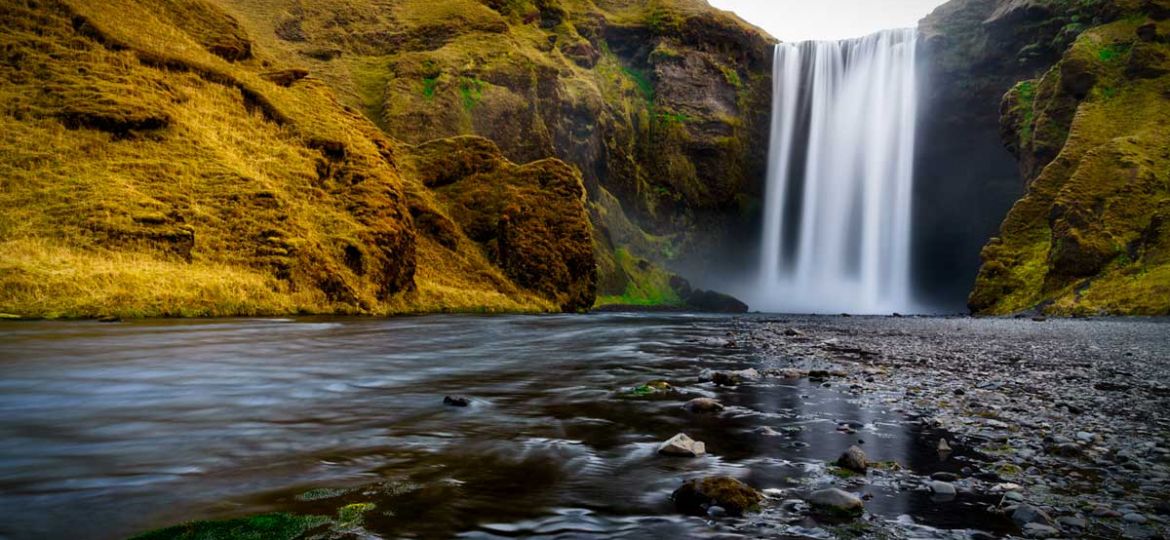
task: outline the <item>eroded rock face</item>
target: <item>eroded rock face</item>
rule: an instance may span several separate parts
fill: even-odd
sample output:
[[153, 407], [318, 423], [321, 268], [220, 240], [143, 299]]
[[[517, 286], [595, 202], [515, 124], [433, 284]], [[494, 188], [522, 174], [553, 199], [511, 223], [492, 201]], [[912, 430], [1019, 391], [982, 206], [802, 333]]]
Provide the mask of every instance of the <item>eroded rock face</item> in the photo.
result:
[[[405, 2], [385, 10], [370, 0], [306, 2], [282, 0], [275, 5], [287, 14], [276, 30], [279, 44], [322, 66], [321, 77], [340, 89], [392, 136], [413, 144], [461, 135], [478, 135], [495, 142], [507, 159], [520, 163], [555, 157], [579, 168], [591, 201], [610, 214], [629, 214], [635, 232], [668, 235], [671, 245], [646, 248], [643, 242], [619, 243], [624, 231], [613, 231], [614, 242], [598, 242], [597, 250], [609, 254], [601, 268], [603, 294], [645, 293], [645, 287], [628, 287], [636, 278], [626, 266], [611, 261], [619, 249], [657, 266], [719, 245], [729, 228], [747, 226], [751, 200], [761, 192], [766, 158], [770, 84], [770, 37], [732, 16], [696, 0], [646, 1], [598, 4], [576, 0], [512, 2], [462, 0], [438, 4]], [[258, 0], [232, 0], [240, 4], [256, 9]]]
[[1002, 123], [1005, 145], [1018, 157], [1029, 192], [1011, 209], [997, 236], [982, 251], [983, 264], [969, 301], [972, 311], [997, 315], [1038, 308], [1054, 314], [1129, 314], [1158, 315], [1170, 313], [1170, 269], [1167, 265], [1170, 249], [1162, 231], [1170, 203], [1167, 181], [1170, 176], [1170, 138], [1163, 126], [1170, 120], [1168, 44], [1159, 38], [1169, 27], [1155, 19], [1156, 3], [1134, 10], [1129, 3], [1102, 2], [1099, 10], [1120, 19], [1084, 30], [1046, 73], [1018, 84], [1003, 98]]

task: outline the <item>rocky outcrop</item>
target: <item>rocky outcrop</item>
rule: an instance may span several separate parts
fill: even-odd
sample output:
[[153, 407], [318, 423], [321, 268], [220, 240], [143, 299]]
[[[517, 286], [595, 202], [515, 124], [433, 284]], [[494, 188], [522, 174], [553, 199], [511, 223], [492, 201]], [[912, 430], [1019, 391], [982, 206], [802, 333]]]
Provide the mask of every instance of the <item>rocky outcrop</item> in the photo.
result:
[[[323, 2], [234, 0], [226, 3], [273, 47], [298, 56], [389, 134], [413, 144], [461, 135], [477, 135], [494, 141], [508, 159], [523, 163], [555, 156], [581, 170], [598, 235], [599, 289], [609, 301], [620, 303], [670, 302], [663, 266], [715, 244], [730, 228], [741, 224], [763, 179], [770, 94], [770, 37], [700, 0], [682, 0], [597, 3], [579, 0], [402, 2], [383, 10], [369, 0]], [[275, 29], [265, 15], [275, 5], [286, 13]], [[646, 261], [645, 269], [629, 262]], [[624, 230], [609, 228], [619, 222]]]
[[982, 250], [983, 263], [969, 302], [973, 312], [1002, 315], [1035, 308], [1051, 314], [1124, 314], [1163, 315], [1170, 312], [1170, 248], [1163, 230], [1170, 211], [1170, 140], [1164, 127], [1170, 119], [1170, 38], [1170, 26], [1156, 17], [1163, 2], [1100, 2], [1095, 12], [1118, 21], [1084, 29], [1045, 73], [1015, 85], [1003, 98], [1001, 122], [1005, 146], [1018, 158], [1028, 192], [1012, 209], [996, 237]]

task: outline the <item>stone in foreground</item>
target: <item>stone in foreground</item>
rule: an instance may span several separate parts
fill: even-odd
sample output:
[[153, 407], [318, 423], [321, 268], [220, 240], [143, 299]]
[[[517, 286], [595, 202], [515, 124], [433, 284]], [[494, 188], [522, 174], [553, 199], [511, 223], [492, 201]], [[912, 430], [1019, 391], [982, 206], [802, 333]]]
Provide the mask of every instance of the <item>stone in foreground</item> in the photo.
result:
[[852, 494], [837, 488], [830, 488], [812, 492], [806, 497], [806, 501], [812, 505], [815, 510], [833, 517], [856, 517], [864, 511], [864, 504], [861, 499]]
[[460, 396], [445, 396], [443, 401], [444, 405], [456, 407], [467, 407], [470, 405], [470, 401], [468, 398]]
[[696, 457], [705, 454], [705, 445], [703, 442], [694, 440], [684, 433], [679, 433], [661, 444], [658, 448], [657, 452], [662, 455], [681, 457]]
[[720, 476], [689, 480], [672, 494], [672, 499], [679, 511], [692, 515], [709, 515], [709, 509], [720, 508], [730, 516], [742, 516], [745, 512], [757, 508], [764, 496], [753, 488], [738, 480], [730, 477]]
[[841, 467], [858, 473], [865, 474], [868, 468], [868, 458], [864, 451], [859, 447], [855, 445], [849, 448], [841, 455], [837, 461], [837, 465]]
[[686, 403], [684, 407], [688, 412], [695, 413], [706, 413], [723, 411], [724, 407], [721, 403], [716, 400], [709, 398], [694, 398]]

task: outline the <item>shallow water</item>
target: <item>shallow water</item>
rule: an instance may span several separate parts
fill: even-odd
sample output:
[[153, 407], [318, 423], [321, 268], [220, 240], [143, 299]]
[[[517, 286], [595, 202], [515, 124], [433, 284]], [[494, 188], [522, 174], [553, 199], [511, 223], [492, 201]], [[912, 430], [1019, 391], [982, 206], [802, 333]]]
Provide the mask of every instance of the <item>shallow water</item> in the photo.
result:
[[[896, 460], [921, 474], [957, 465], [939, 462], [931, 438], [917, 432], [913, 420], [897, 410], [862, 409], [843, 386], [773, 379], [728, 390], [697, 382], [700, 370], [769, 366], [750, 351], [725, 347], [727, 332], [744, 320], [718, 316], [601, 314], [584, 316], [434, 316], [392, 319], [176, 321], [125, 323], [12, 323], [0, 328], [0, 538], [117, 538], [194, 519], [227, 518], [277, 510], [332, 515], [341, 504], [373, 500], [379, 509], [367, 515], [366, 529], [384, 537], [655, 536], [783, 535], [785, 525], [764, 519], [711, 521], [677, 514], [668, 496], [684, 479], [717, 473], [733, 475], [761, 489], [809, 486], [825, 479], [824, 464], [861, 439], [872, 460]], [[887, 489], [876, 483], [861, 490], [874, 495], [866, 510], [891, 521], [907, 514], [922, 524], [944, 528], [996, 528], [973, 500], [933, 503], [928, 494]], [[657, 457], [656, 445], [679, 431], [706, 442], [710, 455], [697, 460]], [[664, 378], [682, 390], [672, 397], [630, 398], [621, 389]], [[680, 409], [686, 398], [715, 396], [730, 407], [719, 416], [694, 416]], [[762, 426], [800, 428], [785, 437], [762, 437], [751, 430]], [[442, 405], [447, 394], [467, 395], [474, 401], [466, 410]], [[838, 431], [840, 421], [863, 426], [852, 436]], [[318, 488], [338, 488], [328, 497], [302, 495]]]

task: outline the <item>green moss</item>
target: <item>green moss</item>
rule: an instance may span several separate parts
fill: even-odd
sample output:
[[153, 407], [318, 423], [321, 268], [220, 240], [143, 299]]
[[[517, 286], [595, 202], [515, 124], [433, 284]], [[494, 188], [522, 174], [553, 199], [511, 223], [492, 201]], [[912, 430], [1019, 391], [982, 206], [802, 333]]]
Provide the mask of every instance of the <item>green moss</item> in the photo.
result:
[[364, 514], [375, 509], [376, 505], [372, 503], [353, 503], [342, 507], [338, 511], [338, 522], [341, 526], [349, 528], [359, 526], [362, 524]]
[[657, 266], [632, 256], [625, 247], [615, 250], [615, 257], [618, 265], [629, 278], [626, 289], [621, 295], [598, 296], [597, 305], [681, 306], [683, 301], [670, 285], [671, 274]]
[[486, 84], [485, 82], [473, 77], [461, 77], [458, 86], [460, 98], [464, 109], [469, 112], [474, 110], [483, 97], [483, 91]]
[[422, 91], [423, 95], [428, 101], [434, 98], [438, 82], [438, 77], [427, 77], [423, 79], [423, 87]]
[[632, 81], [633, 81], [639, 93], [648, 104], [653, 104], [655, 96], [655, 91], [654, 86], [648, 74], [644, 71], [633, 67], [623, 66], [620, 71]]
[[134, 540], [293, 540], [316, 528], [328, 525], [333, 521], [323, 516], [301, 516], [279, 513], [222, 521], [206, 521], [194, 522], [147, 533], [134, 537]]

